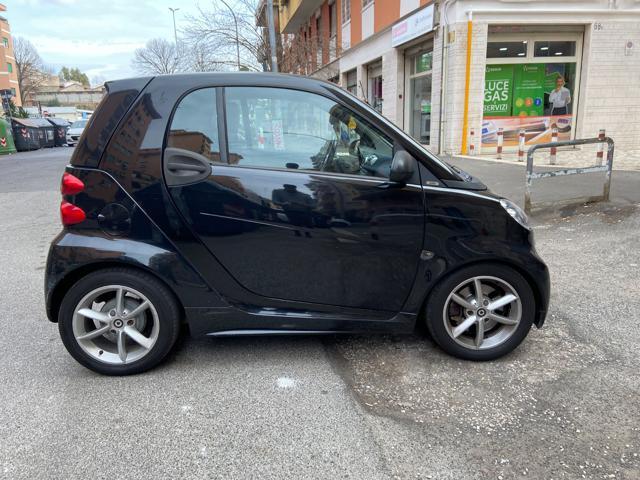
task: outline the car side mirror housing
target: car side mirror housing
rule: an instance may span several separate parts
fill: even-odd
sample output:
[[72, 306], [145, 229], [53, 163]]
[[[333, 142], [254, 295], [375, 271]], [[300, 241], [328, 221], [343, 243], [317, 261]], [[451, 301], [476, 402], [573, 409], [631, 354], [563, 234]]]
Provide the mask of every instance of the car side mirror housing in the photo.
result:
[[399, 150], [394, 155], [391, 166], [389, 180], [392, 182], [401, 184], [405, 184], [413, 177], [416, 162], [414, 158], [407, 152], [403, 150]]

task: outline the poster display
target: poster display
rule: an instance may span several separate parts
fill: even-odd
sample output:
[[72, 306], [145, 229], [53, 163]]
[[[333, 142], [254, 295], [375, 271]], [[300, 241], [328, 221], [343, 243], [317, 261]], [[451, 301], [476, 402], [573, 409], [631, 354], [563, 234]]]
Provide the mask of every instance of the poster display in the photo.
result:
[[544, 112], [543, 102], [544, 96], [545, 69], [543, 64], [524, 64], [514, 66], [513, 116], [541, 116]]
[[503, 147], [514, 147], [518, 145], [518, 134], [521, 129], [525, 130], [525, 144], [529, 145], [551, 141], [551, 130], [553, 123], [558, 126], [558, 140], [567, 140], [571, 138], [573, 118], [572, 112], [573, 82], [575, 78], [575, 63], [530, 63], [520, 64], [486, 65], [482, 135], [482, 147], [489, 149], [496, 146], [498, 137], [497, 133], [499, 128], [503, 129]]
[[489, 65], [486, 67], [485, 80], [484, 107], [483, 112], [484, 116], [502, 116], [507, 117], [511, 115], [513, 77], [513, 69], [514, 65]]

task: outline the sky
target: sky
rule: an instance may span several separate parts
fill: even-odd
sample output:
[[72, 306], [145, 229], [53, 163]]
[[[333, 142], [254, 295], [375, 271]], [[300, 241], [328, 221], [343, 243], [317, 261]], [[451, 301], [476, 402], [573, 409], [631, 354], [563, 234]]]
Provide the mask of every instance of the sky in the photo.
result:
[[205, 9], [211, 0], [189, 1], [179, 0], [1, 0], [8, 9], [2, 13], [9, 21], [13, 37], [24, 37], [32, 42], [45, 62], [57, 73], [62, 66], [77, 67], [88, 75], [93, 84], [137, 75], [130, 65], [135, 48], [141, 48], [149, 39], [161, 37], [173, 42], [174, 36], [172, 15], [168, 7], [181, 8], [176, 13], [177, 30], [186, 26], [187, 15], [196, 13], [198, 4]]

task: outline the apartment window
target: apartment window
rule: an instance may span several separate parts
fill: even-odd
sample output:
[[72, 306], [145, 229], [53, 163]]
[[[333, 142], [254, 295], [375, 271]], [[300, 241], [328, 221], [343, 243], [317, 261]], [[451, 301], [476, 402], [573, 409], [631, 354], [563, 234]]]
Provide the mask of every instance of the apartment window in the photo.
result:
[[342, 23], [346, 23], [346, 22], [350, 21], [351, 15], [351, 10], [350, 8], [351, 4], [351, 0], [341, 0], [342, 10]]
[[9, 46], [9, 42], [7, 37], [3, 37], [3, 44], [5, 48], [8, 48]]
[[330, 32], [330, 38], [336, 37], [337, 33], [337, 27], [336, 4], [334, 1], [334, 3], [330, 5], [329, 10]]
[[13, 71], [13, 67], [11, 63], [7, 63], [7, 69], [8, 73], [12, 73]]
[[316, 59], [317, 67], [320, 67], [322, 64], [322, 56], [323, 50], [322, 31], [321, 18], [319, 15], [316, 19]]
[[363, 9], [370, 5], [374, 3], [374, 0], [362, 0], [362, 7]]

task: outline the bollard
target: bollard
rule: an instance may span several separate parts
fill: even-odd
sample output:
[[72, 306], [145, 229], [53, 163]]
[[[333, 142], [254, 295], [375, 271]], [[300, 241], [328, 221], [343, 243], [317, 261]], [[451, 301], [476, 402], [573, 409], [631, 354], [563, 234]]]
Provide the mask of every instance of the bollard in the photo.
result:
[[[551, 135], [551, 141], [555, 144], [558, 140], [558, 129], [556, 124], [554, 123], [551, 127], [552, 134]], [[557, 147], [553, 146], [550, 149], [550, 165], [555, 165], [556, 163]]]
[[518, 157], [518, 162], [523, 162], [524, 160], [525, 135], [525, 130], [521, 129], [519, 133]]
[[473, 128], [470, 129], [470, 134], [469, 153], [472, 157], [473, 156], [475, 155], [475, 151], [474, 136], [475, 133]]
[[603, 162], [603, 157], [605, 136], [605, 129], [601, 129], [599, 130], [598, 139], [599, 141], [597, 150], [596, 159], [596, 165], [598, 166], [602, 166]]
[[503, 129], [501, 126], [498, 130], [497, 135], [498, 136], [497, 143], [497, 157], [498, 159], [502, 159], [503, 139]]

